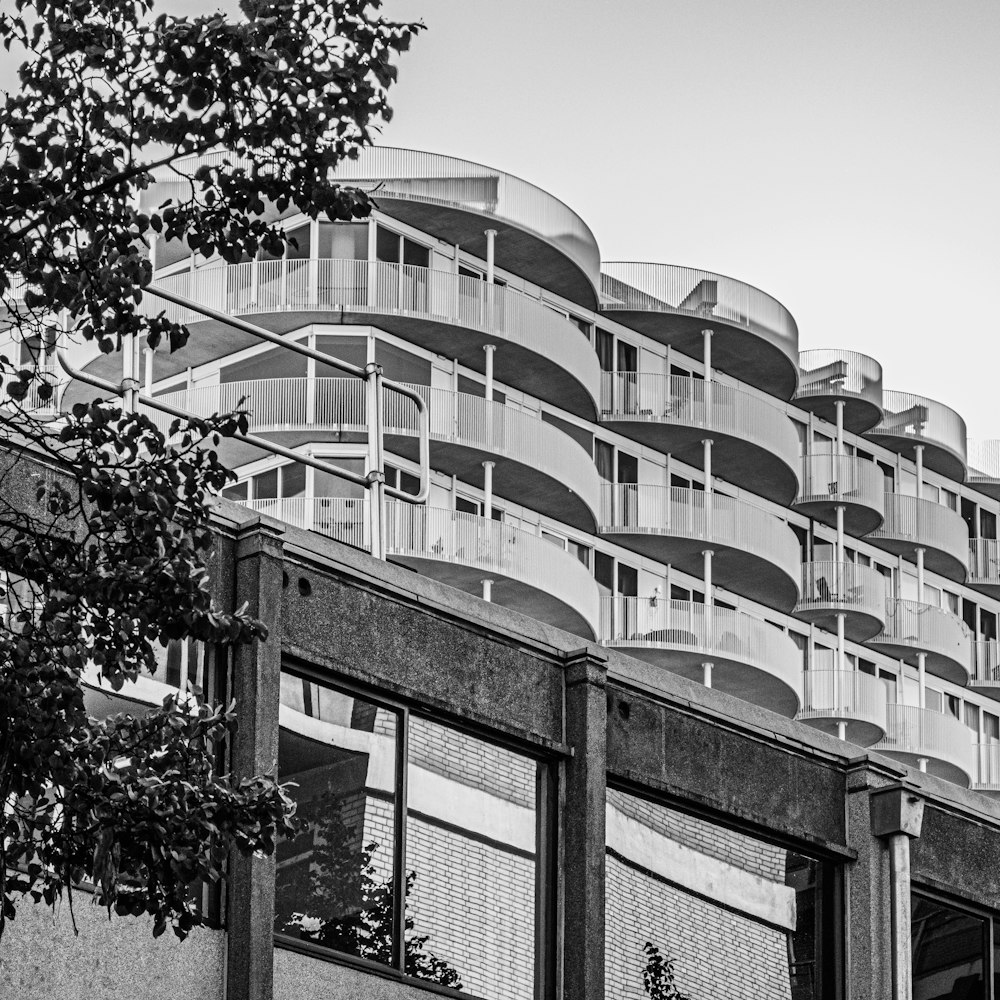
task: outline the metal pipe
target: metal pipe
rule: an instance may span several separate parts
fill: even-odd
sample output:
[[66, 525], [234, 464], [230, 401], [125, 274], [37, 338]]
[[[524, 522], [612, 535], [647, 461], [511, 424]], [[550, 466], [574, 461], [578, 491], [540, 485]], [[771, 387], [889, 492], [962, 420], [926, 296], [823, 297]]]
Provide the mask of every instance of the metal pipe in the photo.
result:
[[888, 839], [890, 859], [890, 901], [891, 919], [893, 1000], [912, 1000], [911, 941], [911, 922], [910, 907], [911, 887], [909, 837], [906, 833], [894, 833]]

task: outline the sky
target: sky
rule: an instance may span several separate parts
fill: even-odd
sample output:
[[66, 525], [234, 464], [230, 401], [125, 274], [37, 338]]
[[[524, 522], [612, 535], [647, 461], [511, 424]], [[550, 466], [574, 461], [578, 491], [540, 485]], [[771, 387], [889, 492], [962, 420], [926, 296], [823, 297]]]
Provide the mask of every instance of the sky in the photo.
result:
[[[531, 181], [565, 201], [593, 229], [604, 260], [648, 260], [705, 268], [755, 284], [787, 305], [798, 322], [801, 348], [836, 347], [866, 352], [884, 365], [884, 387], [928, 395], [960, 411], [975, 438], [1000, 438], [1000, 4], [993, 0], [428, 0], [385, 0], [385, 14], [428, 26], [400, 61], [400, 78], [390, 97], [396, 114], [382, 134], [386, 144], [436, 151], [487, 164]], [[170, 0], [161, 7], [174, 12], [205, 12], [212, 3]], [[0, 87], [13, 85], [12, 65], [0, 65]]]

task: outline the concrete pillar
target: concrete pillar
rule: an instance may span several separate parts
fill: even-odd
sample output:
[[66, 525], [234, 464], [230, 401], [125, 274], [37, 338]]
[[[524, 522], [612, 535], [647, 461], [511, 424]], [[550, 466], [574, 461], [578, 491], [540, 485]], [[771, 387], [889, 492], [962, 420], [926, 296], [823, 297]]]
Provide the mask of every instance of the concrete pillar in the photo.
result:
[[918, 653], [918, 704], [921, 709], [926, 708], [926, 653]]
[[[229, 696], [236, 702], [240, 725], [232, 738], [230, 766], [235, 779], [266, 773], [277, 774], [281, 652], [281, 612], [283, 581], [281, 530], [266, 526], [258, 519], [241, 527], [235, 542], [235, 607], [247, 602], [248, 612], [268, 624], [268, 640], [235, 648]], [[272, 985], [275, 855], [246, 857], [237, 851], [231, 855], [227, 897], [227, 996], [254, 1000], [271, 1000]]]
[[923, 445], [916, 445], [914, 449], [915, 453], [916, 475], [916, 495], [918, 499], [923, 497]]
[[492, 579], [484, 579], [481, 581], [482, 585], [482, 598], [484, 601], [491, 602], [492, 598], [492, 586], [494, 582]]
[[486, 461], [482, 463], [484, 471], [484, 518], [489, 521], [492, 517], [493, 487], [493, 471], [495, 464], [493, 461]]
[[[844, 437], [843, 412], [845, 403], [844, 400], [835, 400], [836, 420], [836, 450], [838, 457], [844, 453]], [[839, 486], [839, 489], [843, 490], [843, 486]]]
[[606, 656], [601, 648], [590, 646], [565, 655], [565, 739], [574, 755], [566, 760], [563, 787], [565, 791], [560, 827], [562, 850], [562, 955], [562, 990], [557, 994], [577, 1000], [605, 1000], [605, 892], [607, 735]]
[[486, 400], [493, 401], [494, 379], [494, 356], [497, 345], [489, 344], [484, 346], [486, 358], [485, 365], [485, 396]]
[[486, 276], [486, 280], [489, 286], [493, 285], [495, 267], [494, 263], [495, 257], [495, 239], [497, 231], [489, 228], [485, 233], [487, 241], [486, 252], [486, 263], [487, 269]]

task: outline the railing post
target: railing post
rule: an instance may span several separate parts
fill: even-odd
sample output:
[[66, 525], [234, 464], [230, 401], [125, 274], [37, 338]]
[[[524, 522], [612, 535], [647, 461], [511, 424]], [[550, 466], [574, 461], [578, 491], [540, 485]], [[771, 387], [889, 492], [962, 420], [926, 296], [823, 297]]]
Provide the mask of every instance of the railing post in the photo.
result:
[[370, 533], [371, 554], [377, 558], [385, 559], [385, 532], [384, 527], [385, 495], [384, 491], [385, 481], [383, 460], [382, 378], [382, 366], [370, 361], [365, 367], [366, 377], [366, 400], [368, 431], [368, 449], [366, 478], [369, 497]]

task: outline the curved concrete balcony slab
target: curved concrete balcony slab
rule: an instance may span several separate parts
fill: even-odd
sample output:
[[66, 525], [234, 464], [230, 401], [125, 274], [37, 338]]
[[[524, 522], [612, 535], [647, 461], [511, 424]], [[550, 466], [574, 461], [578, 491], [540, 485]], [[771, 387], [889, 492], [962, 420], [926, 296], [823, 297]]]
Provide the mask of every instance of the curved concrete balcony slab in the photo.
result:
[[990, 440], [978, 441], [968, 440], [967, 447], [969, 470], [967, 482], [977, 490], [994, 499], [1000, 500], [1000, 440]]
[[802, 596], [792, 613], [797, 617], [837, 634], [837, 616], [844, 615], [845, 636], [853, 641], [863, 642], [882, 632], [886, 622], [886, 595], [884, 578], [873, 568], [849, 562], [813, 561], [802, 565]]
[[870, 748], [918, 768], [924, 761], [927, 772], [962, 786], [968, 786], [976, 774], [976, 762], [971, 731], [953, 716], [913, 706], [890, 703], [887, 707], [887, 736]]
[[627, 548], [700, 577], [703, 571], [703, 551], [713, 551], [713, 583], [778, 610], [791, 610], [799, 596], [799, 544], [788, 524], [773, 515], [742, 500], [712, 493], [709, 506], [706, 492], [680, 488], [630, 484], [604, 485], [600, 533]]
[[900, 599], [888, 599], [886, 603], [886, 626], [881, 633], [870, 640], [870, 644], [891, 657], [916, 665], [919, 653], [926, 653], [926, 669], [932, 674], [962, 685], [968, 684], [972, 667], [972, 641], [969, 631], [962, 620], [942, 608], [920, 602]]
[[1000, 797], [1000, 743], [978, 743], [973, 747], [976, 760], [976, 773], [971, 787], [975, 790], [993, 797]]
[[924, 548], [925, 567], [956, 582], [965, 582], [968, 568], [969, 550], [968, 527], [959, 513], [933, 501], [888, 492], [885, 496], [885, 518], [881, 527], [869, 534], [868, 540], [882, 549], [916, 562], [918, 548]]
[[976, 538], [969, 541], [970, 552], [968, 576], [965, 583], [995, 599], [1000, 599], [1000, 541], [993, 539]]
[[875, 426], [883, 419], [882, 400], [882, 367], [876, 360], [857, 352], [835, 349], [817, 349], [799, 353], [799, 383], [793, 399], [799, 406], [836, 425], [838, 404], [842, 404], [844, 429], [861, 435]]
[[774, 298], [752, 286], [727, 276], [691, 268], [656, 263], [602, 262], [602, 308], [611, 318], [675, 348], [693, 358], [703, 357], [703, 330], [712, 329], [712, 365], [765, 392], [788, 401], [794, 393], [798, 377], [798, 329], [789, 311]]
[[822, 669], [806, 671], [803, 676], [803, 703], [797, 719], [813, 727], [837, 736], [843, 727], [845, 739], [860, 746], [869, 746], [884, 737], [887, 729], [887, 713], [886, 688], [878, 679], [862, 672], [853, 670]]
[[[486, 259], [486, 230], [495, 229], [495, 264], [589, 308], [595, 308], [600, 284], [600, 254], [594, 235], [581, 217], [557, 198], [533, 184], [492, 167], [430, 152], [378, 146], [362, 149], [356, 159], [341, 162], [335, 173], [335, 180], [368, 191], [379, 209], [392, 217]], [[186, 182], [170, 171], [159, 170], [154, 173], [156, 183], [144, 194], [143, 205], [153, 206], [186, 190]], [[227, 158], [231, 163], [251, 166], [249, 159], [215, 151], [183, 162], [187, 173]], [[278, 209], [268, 205], [266, 218], [279, 219]]]
[[600, 639], [604, 644], [624, 651], [632, 656], [698, 682], [704, 679], [704, 664], [711, 661], [711, 687], [790, 717], [798, 710], [802, 655], [788, 634], [742, 612], [683, 601], [619, 596], [602, 598]]
[[[587, 638], [596, 638], [599, 624], [599, 591], [588, 569], [575, 556], [532, 533], [495, 521], [464, 513], [388, 500], [386, 504], [386, 558], [462, 591], [482, 597], [484, 580], [492, 580], [492, 602]], [[366, 550], [370, 548], [366, 499], [296, 497], [243, 502], [251, 509]]]
[[972, 674], [968, 683], [970, 688], [993, 698], [1000, 700], [1000, 650], [997, 639], [978, 639], [973, 642]]
[[798, 487], [798, 438], [793, 425], [785, 413], [766, 400], [732, 386], [690, 377], [624, 372], [602, 374], [601, 421], [615, 430], [698, 468], [704, 468], [704, 439], [712, 439], [712, 467], [723, 479], [779, 503], [788, 504]]
[[844, 507], [844, 527], [847, 532], [858, 537], [868, 534], [881, 526], [884, 519], [885, 506], [884, 477], [880, 468], [873, 462], [845, 454], [820, 454], [804, 456], [801, 460], [802, 466], [801, 489], [793, 505], [807, 515], [829, 525], [837, 525], [837, 506]]
[[[600, 502], [600, 480], [591, 456], [573, 439], [538, 416], [472, 395], [410, 384], [427, 401], [430, 416], [431, 466], [478, 487], [484, 486], [483, 461], [494, 461], [493, 492], [587, 531], [595, 530]], [[250, 412], [250, 429], [289, 448], [312, 442], [367, 440], [365, 384], [357, 378], [285, 378], [226, 383], [178, 391], [159, 397], [169, 404], [206, 416], [243, 407]], [[384, 430], [387, 446], [396, 453], [418, 460], [418, 418], [414, 402], [387, 388], [384, 394]], [[229, 467], [237, 467], [262, 456], [259, 450], [237, 441], [223, 441], [220, 446]], [[171, 419], [158, 414], [153, 418], [165, 426]]]
[[[481, 372], [485, 371], [485, 346], [494, 344], [494, 372], [496, 379], [592, 420], [596, 416], [600, 374], [598, 358], [586, 335], [563, 315], [548, 308], [542, 302], [506, 286], [490, 285], [475, 278], [429, 268], [369, 261], [324, 259], [316, 260], [268, 261], [201, 269], [158, 278], [158, 286], [209, 307], [239, 316], [280, 334], [321, 323], [373, 325]], [[142, 307], [152, 315], [164, 310], [169, 318], [188, 324], [193, 332], [186, 348], [156, 357], [156, 378], [161, 379], [259, 343], [259, 339], [147, 295]], [[120, 370], [120, 360], [95, 360], [87, 369], [106, 376]]]
[[880, 445], [916, 461], [916, 446], [923, 446], [923, 462], [926, 467], [958, 482], [963, 482], [967, 475], [966, 439], [967, 435], [965, 422], [957, 412], [937, 401], [918, 395], [896, 391], [884, 391], [883, 396], [884, 418], [866, 436]]

